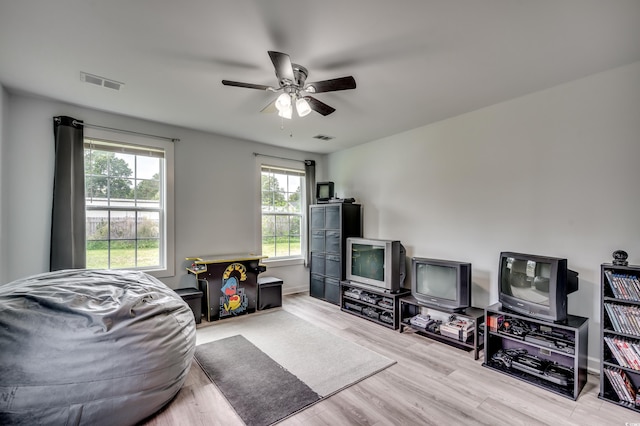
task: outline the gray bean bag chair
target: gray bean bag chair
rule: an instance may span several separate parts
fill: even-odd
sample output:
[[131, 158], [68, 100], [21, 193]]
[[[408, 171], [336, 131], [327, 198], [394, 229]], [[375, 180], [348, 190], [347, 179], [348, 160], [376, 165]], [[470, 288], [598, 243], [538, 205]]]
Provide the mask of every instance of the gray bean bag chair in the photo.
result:
[[0, 286], [0, 424], [51, 425], [129, 425], [137, 423], [156, 412], [170, 401], [183, 385], [190, 367], [195, 349], [195, 320], [189, 306], [172, 290], [155, 278], [144, 273], [131, 271], [82, 270], [66, 270], [32, 276]]

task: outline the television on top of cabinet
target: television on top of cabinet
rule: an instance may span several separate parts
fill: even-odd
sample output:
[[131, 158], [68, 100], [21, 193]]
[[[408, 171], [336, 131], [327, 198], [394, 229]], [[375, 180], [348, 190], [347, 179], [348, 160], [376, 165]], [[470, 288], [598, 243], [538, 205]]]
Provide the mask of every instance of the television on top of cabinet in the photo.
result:
[[503, 307], [514, 312], [551, 322], [561, 322], [567, 320], [567, 310], [568, 294], [575, 292], [578, 288], [578, 273], [567, 268], [567, 259], [546, 256], [509, 252], [502, 252], [500, 256], [498, 277], [499, 289], [499, 300]]
[[318, 203], [326, 203], [335, 196], [334, 187], [334, 182], [326, 181], [328, 182], [320, 182], [316, 183], [316, 199]]
[[396, 293], [402, 288], [406, 274], [406, 252], [404, 247], [399, 241], [350, 237], [347, 241], [346, 254], [347, 259], [346, 266], [346, 279], [382, 291]]
[[411, 272], [411, 289], [412, 295], [421, 305], [454, 312], [462, 311], [471, 305], [471, 289], [472, 285], [471, 274], [471, 263], [455, 261], [414, 257], [412, 261]]

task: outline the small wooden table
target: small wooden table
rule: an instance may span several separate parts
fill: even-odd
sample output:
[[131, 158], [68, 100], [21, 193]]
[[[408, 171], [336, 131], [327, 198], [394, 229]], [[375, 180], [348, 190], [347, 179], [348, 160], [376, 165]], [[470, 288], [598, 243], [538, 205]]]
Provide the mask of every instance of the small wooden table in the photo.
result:
[[208, 322], [229, 317], [252, 313], [256, 311], [257, 299], [257, 275], [266, 269], [259, 262], [268, 256], [248, 254], [231, 254], [229, 255], [219, 255], [192, 257], [185, 258], [193, 263], [187, 268], [187, 272], [195, 275], [200, 289], [203, 293], [203, 311]]

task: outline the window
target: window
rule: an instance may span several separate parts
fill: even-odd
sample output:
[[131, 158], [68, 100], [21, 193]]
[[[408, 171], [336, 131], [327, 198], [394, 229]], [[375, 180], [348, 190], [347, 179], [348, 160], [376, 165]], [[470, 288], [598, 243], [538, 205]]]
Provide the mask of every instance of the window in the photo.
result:
[[280, 167], [261, 165], [261, 208], [262, 230], [262, 254], [267, 256], [271, 259], [298, 258], [303, 255], [303, 247], [302, 228], [304, 221], [305, 204], [303, 199], [304, 177], [304, 171]]
[[173, 173], [172, 169], [173, 147], [170, 142], [146, 141], [146, 146], [85, 136], [84, 156], [85, 160], [86, 238], [86, 254], [87, 268], [112, 269], [137, 269], [146, 271], [156, 276], [169, 276], [174, 274], [172, 213], [173, 191], [169, 186], [173, 180], [169, 178]]

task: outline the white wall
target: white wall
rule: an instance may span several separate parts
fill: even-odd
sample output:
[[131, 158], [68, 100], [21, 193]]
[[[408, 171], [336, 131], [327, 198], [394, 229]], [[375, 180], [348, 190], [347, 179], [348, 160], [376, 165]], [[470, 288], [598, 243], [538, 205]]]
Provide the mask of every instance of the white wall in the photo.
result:
[[[53, 165], [52, 116], [68, 115], [99, 125], [180, 138], [176, 146], [176, 277], [163, 281], [175, 288], [190, 285], [180, 262], [188, 255], [254, 251], [257, 200], [253, 173], [245, 174], [242, 169], [253, 170], [254, 152], [299, 159], [316, 159], [320, 178], [334, 180], [341, 196], [354, 196], [364, 207], [364, 236], [402, 239], [410, 255], [461, 260], [473, 262], [474, 305], [482, 307], [497, 300], [497, 263], [499, 251], [510, 250], [569, 258], [569, 266], [580, 273], [580, 290], [569, 297], [569, 313], [590, 317], [589, 355], [592, 369], [599, 354], [599, 268], [616, 248], [628, 250], [631, 264], [640, 264], [640, 199], [637, 186], [640, 181], [640, 119], [640, 62], [330, 155], [326, 167], [324, 157], [134, 119], [16, 94], [1, 92], [0, 130], [0, 204], [0, 277], [5, 281], [48, 270], [48, 255]], [[284, 292], [301, 281], [308, 287], [308, 275], [302, 266], [270, 269], [271, 274], [285, 278]]]
[[590, 368], [596, 368], [599, 357], [599, 333], [600, 263], [611, 262], [611, 253], [616, 249], [627, 250], [631, 265], [640, 263], [640, 67], [639, 62], [387, 138], [329, 155], [328, 176], [345, 190], [345, 196], [354, 196], [364, 207], [364, 236], [399, 239], [406, 245], [408, 255], [468, 261], [473, 264], [473, 303], [480, 308], [497, 301], [498, 254], [502, 251], [515, 251], [568, 258], [570, 268], [580, 272], [580, 290], [569, 296], [569, 313], [590, 318], [589, 341]]
[[[139, 120], [20, 94], [13, 94], [8, 101], [7, 135], [3, 141], [2, 175], [12, 183], [3, 185], [3, 213], [9, 225], [1, 244], [6, 254], [6, 271], [4, 279], [8, 280], [47, 271], [49, 267], [49, 244], [54, 147], [52, 117], [59, 115], [66, 115], [83, 120], [87, 123], [180, 139], [175, 145], [175, 193], [176, 275], [162, 280], [173, 288], [195, 285], [193, 276], [188, 276], [184, 269], [187, 263], [184, 258], [189, 256], [255, 252], [259, 251], [257, 215], [260, 203], [256, 187], [260, 182], [255, 165], [255, 152], [300, 160], [313, 159], [322, 166], [325, 156], [272, 147], [257, 143]], [[308, 289], [308, 272], [302, 265], [269, 269], [267, 273], [284, 278], [283, 292]]]
[[[3, 163], [6, 142], [8, 139], [8, 109], [9, 95], [1, 84], [0, 86], [0, 241], [6, 240], [7, 220], [6, 222], [5, 206], [7, 205], [5, 201], [7, 190], [8, 180], [4, 175], [5, 169]], [[0, 244], [0, 283], [4, 283], [7, 279], [7, 258], [4, 244]]]

